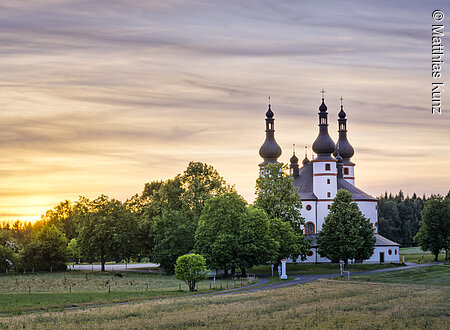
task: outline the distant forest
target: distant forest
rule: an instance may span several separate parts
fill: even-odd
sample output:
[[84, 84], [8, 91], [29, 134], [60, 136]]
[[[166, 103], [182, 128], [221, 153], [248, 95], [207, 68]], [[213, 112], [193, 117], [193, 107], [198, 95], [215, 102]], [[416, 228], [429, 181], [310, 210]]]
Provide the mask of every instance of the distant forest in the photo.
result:
[[[407, 194], [406, 198], [401, 189], [398, 194], [394, 195], [386, 193], [382, 196], [378, 196], [378, 222], [379, 234], [395, 242], [399, 243], [403, 247], [418, 245], [412, 241], [419, 229], [419, 224], [421, 220], [421, 213], [424, 207], [425, 202], [430, 198], [424, 195], [420, 198], [414, 193], [410, 198]], [[450, 196], [450, 190], [447, 195]]]

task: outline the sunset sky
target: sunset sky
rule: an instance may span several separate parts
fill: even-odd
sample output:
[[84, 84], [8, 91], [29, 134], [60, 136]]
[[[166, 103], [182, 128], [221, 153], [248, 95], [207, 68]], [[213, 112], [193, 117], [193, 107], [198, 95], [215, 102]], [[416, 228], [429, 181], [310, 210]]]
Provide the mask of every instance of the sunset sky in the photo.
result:
[[406, 193], [447, 193], [450, 187], [450, 49], [447, 36], [443, 77], [447, 91], [442, 96], [443, 115], [431, 115], [431, 30], [433, 9], [441, 9], [447, 17], [443, 20], [445, 34], [450, 34], [450, 3], [446, 1], [229, 1], [53, 0], [1, 1], [0, 9], [0, 221], [35, 220], [48, 209], [65, 199], [76, 200], [81, 195], [94, 198], [103, 193], [123, 201], [141, 191], [145, 182], [171, 178], [183, 171], [191, 160], [209, 163], [251, 203], [254, 198], [255, 182], [261, 160], [257, 152], [264, 139], [264, 116], [270, 94], [275, 118], [276, 139], [284, 151], [279, 161], [288, 162], [294, 142], [302, 160], [305, 145], [310, 147], [318, 133], [317, 116], [321, 88], [326, 90], [331, 136], [336, 142], [339, 99], [342, 95], [348, 120], [349, 140], [355, 149], [356, 185], [373, 196], [402, 189]]

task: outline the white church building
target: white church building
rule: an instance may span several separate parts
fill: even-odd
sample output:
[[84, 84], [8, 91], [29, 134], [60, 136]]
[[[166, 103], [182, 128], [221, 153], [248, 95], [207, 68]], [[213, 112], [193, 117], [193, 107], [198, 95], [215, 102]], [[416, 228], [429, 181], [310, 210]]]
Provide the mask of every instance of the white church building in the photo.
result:
[[[374, 252], [370, 259], [363, 261], [369, 263], [377, 263], [390, 262], [399, 263], [399, 245], [378, 234], [377, 199], [364, 192], [355, 186], [355, 164], [351, 161], [354, 151], [347, 138], [347, 120], [342, 104], [338, 117], [338, 128], [339, 136], [336, 145], [328, 134], [328, 118], [327, 107], [322, 97], [322, 103], [319, 108], [319, 134], [312, 146], [312, 150], [317, 156], [309, 161], [306, 154], [300, 168], [295, 152], [290, 160], [290, 174], [293, 178], [293, 185], [297, 187], [303, 206], [301, 213], [305, 220], [304, 233], [311, 243], [310, 251], [305, 262], [314, 263], [331, 262], [327, 258], [320, 256], [316, 242], [317, 235], [320, 231], [338, 189], [344, 189], [352, 193], [354, 200], [363, 214], [373, 224], [376, 241]], [[274, 133], [274, 114], [269, 103], [269, 108], [266, 114], [266, 139], [258, 152], [264, 161], [259, 165], [261, 169], [269, 163], [277, 163], [282, 151], [280, 147], [275, 140]]]

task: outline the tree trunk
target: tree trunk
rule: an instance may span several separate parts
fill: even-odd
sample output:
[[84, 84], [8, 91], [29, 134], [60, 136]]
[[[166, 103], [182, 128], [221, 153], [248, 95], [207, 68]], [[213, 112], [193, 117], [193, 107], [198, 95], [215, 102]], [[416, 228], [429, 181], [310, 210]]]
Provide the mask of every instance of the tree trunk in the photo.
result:
[[105, 258], [102, 254], [101, 259], [101, 271], [104, 272], [105, 272]]
[[241, 268], [242, 276], [242, 277], [246, 277], [246, 269], [245, 268]]
[[189, 281], [189, 284], [188, 282], [190, 292], [194, 292], [195, 288], [195, 281]]
[[228, 275], [228, 269], [226, 268], [224, 268], [224, 276], [227, 277]]
[[438, 257], [439, 253], [438, 251], [435, 255], [435, 257], [434, 261], [437, 262], [438, 262]]
[[231, 269], [231, 276], [234, 277], [235, 275], [235, 269], [237, 269], [233, 266]]

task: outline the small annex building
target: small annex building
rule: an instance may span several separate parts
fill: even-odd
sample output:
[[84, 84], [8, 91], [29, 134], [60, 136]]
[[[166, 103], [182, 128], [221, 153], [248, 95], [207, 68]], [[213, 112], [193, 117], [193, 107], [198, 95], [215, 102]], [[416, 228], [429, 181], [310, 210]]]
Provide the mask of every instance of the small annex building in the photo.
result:
[[[338, 140], [335, 144], [328, 132], [328, 116], [327, 107], [322, 96], [322, 102], [319, 108], [319, 133], [311, 148], [317, 156], [310, 160], [306, 154], [300, 167], [298, 158], [294, 152], [290, 160], [290, 174], [293, 178], [293, 185], [297, 187], [303, 206], [301, 213], [305, 219], [304, 232], [311, 243], [311, 248], [306, 261], [310, 263], [330, 262], [330, 260], [319, 255], [316, 241], [317, 235], [320, 231], [338, 189], [344, 189], [352, 193], [354, 200], [363, 214], [373, 224], [376, 241], [374, 252], [370, 259], [363, 261], [367, 263], [399, 262], [399, 245], [378, 234], [377, 199], [371, 196], [355, 186], [355, 164], [351, 161], [354, 151], [347, 138], [347, 120], [342, 103], [338, 117]], [[270, 103], [266, 115], [266, 138], [258, 153], [264, 160], [260, 165], [260, 172], [264, 166], [270, 163], [277, 163], [282, 151], [275, 139], [274, 115]]]

